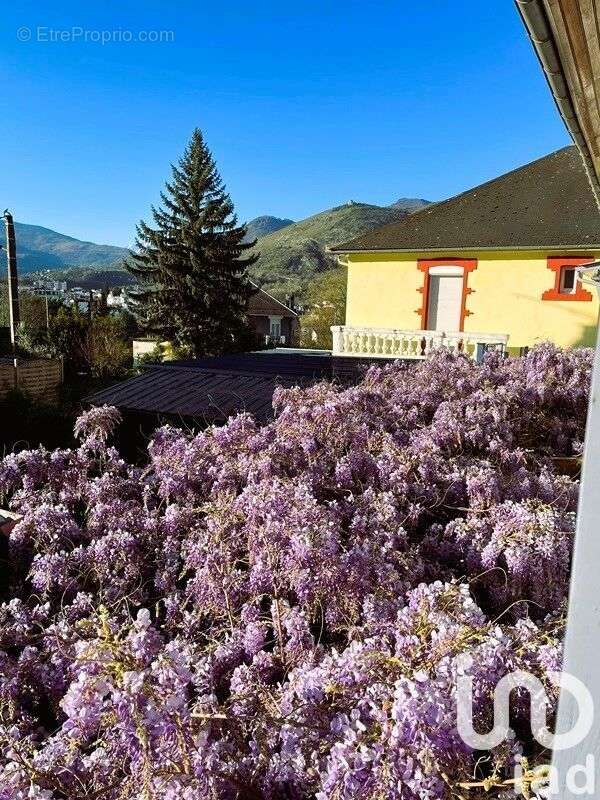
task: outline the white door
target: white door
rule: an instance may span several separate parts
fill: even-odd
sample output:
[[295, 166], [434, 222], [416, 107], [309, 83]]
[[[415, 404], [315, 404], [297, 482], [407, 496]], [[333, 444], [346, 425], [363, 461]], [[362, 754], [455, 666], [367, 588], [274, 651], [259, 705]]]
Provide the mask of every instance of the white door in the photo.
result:
[[462, 276], [454, 275], [430, 275], [429, 282], [429, 293], [427, 329], [449, 332], [456, 332], [460, 330], [460, 326], [462, 299], [463, 280]]

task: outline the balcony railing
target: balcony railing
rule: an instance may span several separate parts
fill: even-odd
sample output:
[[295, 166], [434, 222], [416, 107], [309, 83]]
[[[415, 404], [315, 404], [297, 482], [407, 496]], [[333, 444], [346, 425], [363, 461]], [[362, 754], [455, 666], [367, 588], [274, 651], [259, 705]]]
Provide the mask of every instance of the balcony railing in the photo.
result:
[[464, 332], [449, 333], [429, 330], [408, 330], [347, 326], [334, 326], [331, 328], [333, 337], [333, 355], [373, 358], [402, 359], [424, 359], [434, 349], [444, 347], [455, 353], [462, 353], [476, 360], [480, 360], [487, 349], [505, 350], [509, 338], [507, 334], [495, 334]]
[[267, 333], [264, 338], [266, 347], [277, 347], [286, 345], [286, 339], [285, 335], [274, 336]]

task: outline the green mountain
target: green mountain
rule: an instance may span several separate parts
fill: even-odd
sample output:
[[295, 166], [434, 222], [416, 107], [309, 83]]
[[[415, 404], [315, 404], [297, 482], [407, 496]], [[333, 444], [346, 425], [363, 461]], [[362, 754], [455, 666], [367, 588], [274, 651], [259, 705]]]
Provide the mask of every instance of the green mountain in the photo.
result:
[[246, 238], [248, 242], [274, 232], [294, 223], [294, 220], [265, 215], [255, 218], [246, 224], [248, 232]]
[[399, 198], [395, 203], [389, 204], [393, 207], [398, 207], [412, 213], [421, 209], [431, 204], [431, 201], [420, 198]]
[[[351, 201], [344, 205], [324, 211], [298, 222], [270, 216], [257, 217], [248, 224], [250, 238], [257, 238], [256, 252], [260, 253], [259, 259], [251, 270], [253, 280], [282, 300], [290, 294], [302, 297], [315, 276], [334, 266], [336, 261], [327, 250], [328, 246], [342, 242], [399, 219], [429, 203], [421, 199], [403, 198], [390, 206], [384, 207]], [[51, 270], [53, 278], [89, 289], [132, 284], [133, 277], [120, 266], [128, 251], [123, 248], [84, 242], [38, 226], [16, 223], [16, 232], [19, 270], [21, 274]]]
[[302, 296], [314, 277], [335, 265], [335, 258], [326, 250], [327, 246], [342, 242], [386, 224], [397, 221], [411, 212], [401, 205], [385, 207], [355, 202], [346, 204], [320, 213], [259, 238], [255, 250], [260, 253], [260, 258], [251, 270], [253, 279], [262, 287], [280, 299], [292, 294]]
[[[43, 269], [55, 269], [84, 266], [99, 267], [115, 267], [128, 252], [125, 248], [108, 245], [101, 245], [76, 239], [43, 227], [16, 222], [15, 227], [18, 267], [21, 274]], [[1, 225], [0, 244], [4, 246], [5, 242], [4, 226]]]

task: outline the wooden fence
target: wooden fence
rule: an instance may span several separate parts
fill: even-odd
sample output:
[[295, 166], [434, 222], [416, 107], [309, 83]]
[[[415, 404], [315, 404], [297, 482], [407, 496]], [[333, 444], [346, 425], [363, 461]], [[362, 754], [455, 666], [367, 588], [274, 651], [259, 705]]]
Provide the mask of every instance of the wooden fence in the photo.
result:
[[0, 359], [0, 400], [5, 399], [11, 390], [18, 389], [36, 401], [44, 402], [50, 404], [57, 404], [59, 400], [59, 393], [63, 378], [61, 362], [57, 359], [18, 359], [16, 370], [11, 359]]

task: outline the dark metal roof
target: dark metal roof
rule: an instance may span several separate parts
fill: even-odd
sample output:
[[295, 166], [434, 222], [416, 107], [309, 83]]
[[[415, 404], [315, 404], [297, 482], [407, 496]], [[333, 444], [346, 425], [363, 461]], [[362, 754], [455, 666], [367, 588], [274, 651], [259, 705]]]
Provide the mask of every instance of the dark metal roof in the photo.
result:
[[327, 351], [302, 351], [285, 348], [280, 348], [272, 350], [233, 354], [189, 360], [166, 362], [161, 366], [170, 369], [183, 366], [201, 369], [213, 369], [260, 374], [306, 378], [331, 377], [332, 363], [331, 353]]
[[152, 367], [140, 375], [98, 392], [85, 400], [92, 405], [112, 405], [124, 410], [187, 418], [209, 422], [223, 421], [234, 412], [246, 411], [262, 422], [272, 417], [272, 395], [277, 386], [307, 385], [323, 377], [331, 377], [331, 357], [323, 355], [303, 356], [292, 352], [289, 356], [278, 353], [250, 353], [184, 362], [174, 362]]
[[332, 252], [413, 251], [454, 251], [485, 248], [492, 249], [551, 249], [584, 250], [600, 247], [600, 216], [581, 157], [575, 146], [569, 146], [447, 200], [437, 203], [395, 222], [331, 248]]
[[271, 418], [273, 393], [277, 385], [291, 386], [303, 383], [302, 379], [276, 378], [274, 376], [202, 370], [186, 367], [158, 367], [95, 394], [86, 400], [93, 405], [112, 405], [124, 410], [190, 418], [209, 422], [222, 421], [235, 412], [247, 411], [261, 421]]

